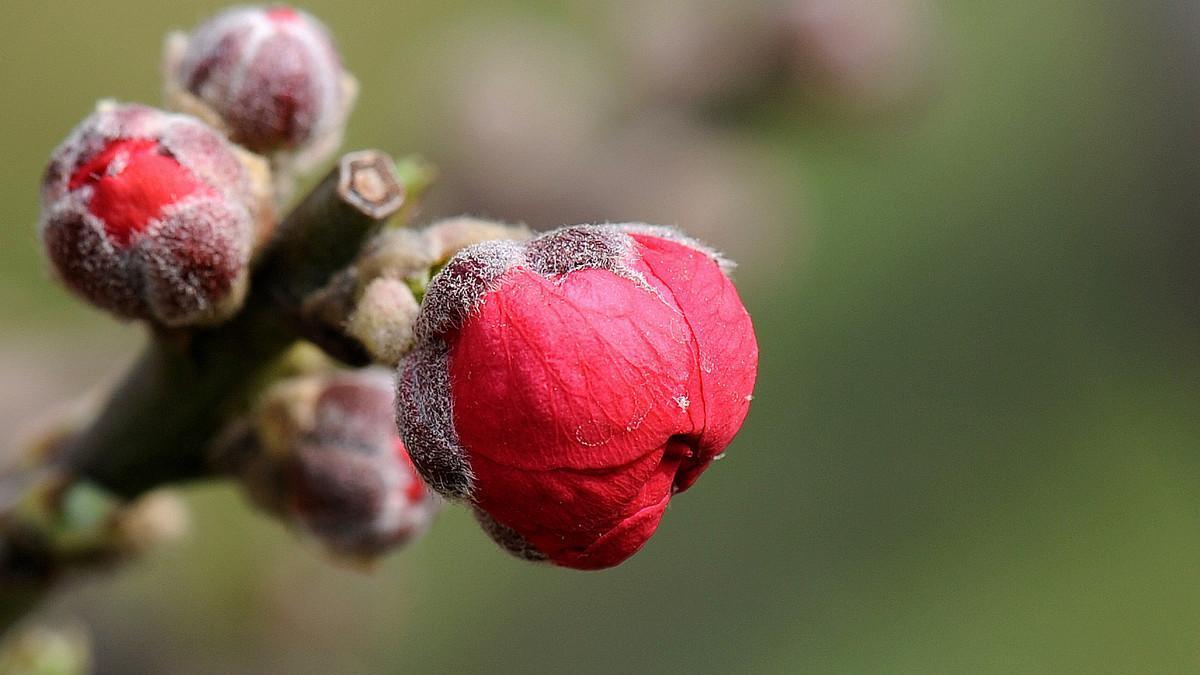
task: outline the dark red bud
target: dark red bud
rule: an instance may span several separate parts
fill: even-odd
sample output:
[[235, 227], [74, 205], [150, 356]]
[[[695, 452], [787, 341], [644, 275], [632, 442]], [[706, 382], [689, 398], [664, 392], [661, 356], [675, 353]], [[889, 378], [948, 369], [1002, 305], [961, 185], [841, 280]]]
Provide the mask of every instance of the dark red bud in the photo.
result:
[[394, 396], [392, 379], [387, 371], [370, 369], [292, 379], [277, 386], [266, 397], [260, 415], [257, 432], [261, 455], [253, 472], [242, 471], [245, 478], [258, 482], [246, 487], [259, 492], [259, 499], [312, 534], [334, 553], [370, 558], [394, 549], [422, 534], [440, 509], [441, 498], [426, 489], [396, 431], [393, 413]]
[[148, 319], [167, 325], [184, 325], [223, 319], [237, 309], [244, 294], [249, 258], [263, 210], [251, 171], [221, 136], [194, 118], [162, 112], [145, 106], [102, 103], [53, 154], [43, 180], [40, 230], [47, 255], [64, 284], [89, 301], [122, 317]]
[[340, 58], [325, 25], [307, 13], [285, 6], [266, 7], [237, 7], [225, 10], [198, 26], [188, 37], [179, 42], [178, 53], [168, 52], [167, 74], [169, 98], [173, 89], [186, 91], [210, 109], [220, 119], [234, 141], [260, 154], [297, 150], [330, 136], [339, 136], [355, 91], [343, 69]]

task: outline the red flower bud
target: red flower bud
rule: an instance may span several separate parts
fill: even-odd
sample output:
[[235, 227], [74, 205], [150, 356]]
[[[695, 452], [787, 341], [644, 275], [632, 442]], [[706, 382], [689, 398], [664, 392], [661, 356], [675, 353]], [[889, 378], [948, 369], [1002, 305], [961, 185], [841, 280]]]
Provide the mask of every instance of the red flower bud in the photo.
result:
[[567, 227], [524, 243], [492, 241], [465, 249], [430, 283], [417, 324], [417, 348], [401, 363], [396, 410], [401, 432], [419, 470], [442, 494], [470, 500], [490, 535], [513, 553], [583, 570], [615, 566], [637, 551], [654, 532], [672, 495], [688, 488], [733, 439], [748, 410], [757, 367], [757, 345], [750, 319], [716, 253], [670, 229], [640, 225]]
[[239, 307], [244, 295], [249, 258], [262, 212], [254, 178], [230, 144], [198, 120], [137, 105], [100, 104], [95, 113], [82, 122], [52, 156], [43, 178], [40, 232], [48, 257], [65, 284], [84, 298], [122, 317], [151, 319], [167, 325], [184, 325], [225, 318]]
[[441, 499], [426, 487], [415, 470], [396, 429], [393, 412], [394, 398], [392, 377], [386, 370], [364, 370], [297, 378], [275, 387], [263, 403], [256, 430], [257, 459], [242, 461], [240, 472], [254, 496], [265, 506], [300, 525], [336, 553], [371, 558], [401, 545], [423, 533], [440, 507]]
[[[189, 37], [173, 36], [168, 43], [165, 68], [171, 105], [206, 118], [216, 117], [234, 141], [258, 153], [298, 149], [323, 140], [337, 139], [323, 145], [336, 146], [355, 93], [354, 81], [344, 73], [340, 58], [325, 25], [307, 13], [284, 6], [266, 7], [236, 7], [225, 10], [197, 27]], [[196, 110], [196, 102], [208, 108], [209, 112]], [[195, 98], [189, 101], [180, 97], [183, 92]]]

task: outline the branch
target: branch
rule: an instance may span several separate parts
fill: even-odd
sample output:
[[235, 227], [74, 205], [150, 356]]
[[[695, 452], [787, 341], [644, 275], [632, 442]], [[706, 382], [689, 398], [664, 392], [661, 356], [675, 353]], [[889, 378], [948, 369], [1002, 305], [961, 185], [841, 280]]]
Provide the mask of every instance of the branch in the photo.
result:
[[[120, 498], [132, 499], [158, 486], [210, 476], [210, 447], [229, 422], [247, 411], [257, 394], [277, 373], [280, 359], [297, 340], [315, 337], [301, 310], [305, 299], [353, 261], [363, 244], [393, 215], [409, 216], [415, 201], [432, 180], [432, 169], [411, 158], [397, 164], [383, 152], [363, 151], [344, 155], [335, 169], [287, 216], [256, 263], [246, 304], [232, 320], [217, 326], [186, 329], [154, 329], [145, 351], [88, 425], [45, 440], [57, 458], [55, 466], [41, 465], [42, 472], [23, 473], [0, 485], [0, 612], [0, 635], [38, 605], [44, 595], [75, 569], [90, 569], [121, 556], [121, 543], [112, 541], [114, 519], [122, 513]], [[83, 495], [82, 521], [70, 516], [54, 521], [67, 511], [64, 501]], [[16, 509], [18, 500], [33, 510], [32, 521], [23, 520]], [[85, 534], [82, 547], [71, 548], [81, 532]], [[86, 499], [91, 494], [109, 495], [99, 501]], [[33, 522], [33, 530], [21, 526]]]
[[137, 363], [117, 388], [94, 422], [68, 444], [64, 459], [68, 468], [122, 497], [133, 497], [159, 485], [202, 477], [207, 473], [206, 452], [212, 440], [230, 418], [246, 408], [274, 361], [304, 332], [298, 314], [302, 299], [352, 260], [364, 241], [407, 202], [406, 188], [389, 156], [373, 150], [346, 154], [335, 169], [285, 218], [253, 275], [250, 295], [243, 310], [229, 322], [215, 327], [184, 331], [157, 331]]

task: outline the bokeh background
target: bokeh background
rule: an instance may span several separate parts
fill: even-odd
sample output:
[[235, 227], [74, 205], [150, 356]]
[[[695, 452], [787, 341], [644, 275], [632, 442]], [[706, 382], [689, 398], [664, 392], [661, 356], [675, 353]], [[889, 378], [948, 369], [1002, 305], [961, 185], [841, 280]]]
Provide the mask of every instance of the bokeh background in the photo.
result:
[[[1089, 673], [1200, 672], [1200, 95], [1200, 11], [1184, 1], [1010, 0], [636, 0], [624, 1], [412, 0], [384, 3], [314, 0], [303, 5], [329, 22], [363, 88], [347, 145], [420, 152], [441, 164], [443, 177], [422, 218], [468, 212], [543, 225], [629, 218], [681, 224], [739, 259], [738, 283], [758, 327], [763, 357], [754, 408], [730, 454], [674, 505], [647, 549], [614, 571], [582, 573], [524, 564], [496, 550], [462, 508], [448, 508], [428, 537], [367, 573], [332, 565], [316, 547], [255, 512], [227, 485], [187, 489], [194, 522], [189, 537], [118, 574], [71, 587], [43, 615], [89, 625], [99, 673]], [[27, 419], [121, 372], [144, 337], [73, 301], [48, 279], [38, 251], [36, 186], [47, 154], [100, 97], [159, 102], [158, 56], [165, 29], [191, 27], [221, 3], [132, 0], [93, 3], [4, 0], [0, 18], [0, 422], [9, 437]]]

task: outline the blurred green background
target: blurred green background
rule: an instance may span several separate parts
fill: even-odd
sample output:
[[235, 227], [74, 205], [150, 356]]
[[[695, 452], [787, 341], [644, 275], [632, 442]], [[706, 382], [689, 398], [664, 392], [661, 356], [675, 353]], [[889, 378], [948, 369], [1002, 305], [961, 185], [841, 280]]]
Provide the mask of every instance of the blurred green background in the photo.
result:
[[[213, 485], [188, 490], [195, 523], [188, 539], [118, 574], [72, 587], [50, 604], [48, 617], [81, 616], [92, 630], [99, 673], [1101, 673], [1200, 672], [1200, 236], [1197, 229], [1200, 13], [1182, 3], [940, 0], [929, 13], [927, 74], [905, 104], [867, 113], [785, 85], [680, 113], [697, 144], [714, 135], [756, 169], [727, 175], [729, 185], [761, 191], [717, 203], [738, 212], [739, 198], [767, 214], [731, 215], [702, 235], [743, 259], [737, 278], [759, 332], [763, 357], [754, 408], [730, 454], [674, 505], [646, 549], [615, 571], [583, 573], [523, 564], [496, 550], [462, 507], [447, 508], [429, 536], [366, 573], [334, 566], [313, 546], [248, 508], [233, 488]], [[0, 307], [0, 419], [8, 427], [87, 388], [131, 359], [143, 336], [71, 300], [47, 278], [36, 243], [37, 181], [48, 153], [100, 97], [159, 102], [158, 54], [165, 29], [190, 27], [222, 5], [210, 2], [6, 2], [0, 9]], [[616, 193], [541, 209], [545, 194], [506, 203], [504, 167], [483, 166], [500, 188], [480, 186], [472, 148], [453, 127], [454, 106], [490, 105], [464, 72], [490, 35], [524, 45], [527, 24], [567, 46], [590, 50], [564, 79], [591, 105], [616, 101], [623, 129], [665, 107], [630, 94], [619, 73], [603, 89], [587, 75], [622, 61], [612, 3], [454, 0], [373, 3], [328, 0], [303, 5], [328, 22], [363, 87], [347, 146], [422, 152], [443, 163], [445, 200], [430, 203], [426, 218], [469, 208], [541, 224], [567, 212], [584, 219], [624, 218], [639, 205], [674, 213], [654, 195], [628, 204]], [[658, 174], [618, 158], [607, 158], [654, 192]], [[537, 79], [541, 51], [514, 69]], [[736, 55], [716, 48], [705, 54], [715, 65]], [[566, 164], [587, 166], [596, 156], [569, 156]], [[444, 92], [462, 81], [467, 100]], [[550, 78], [548, 100], [565, 98]]]

